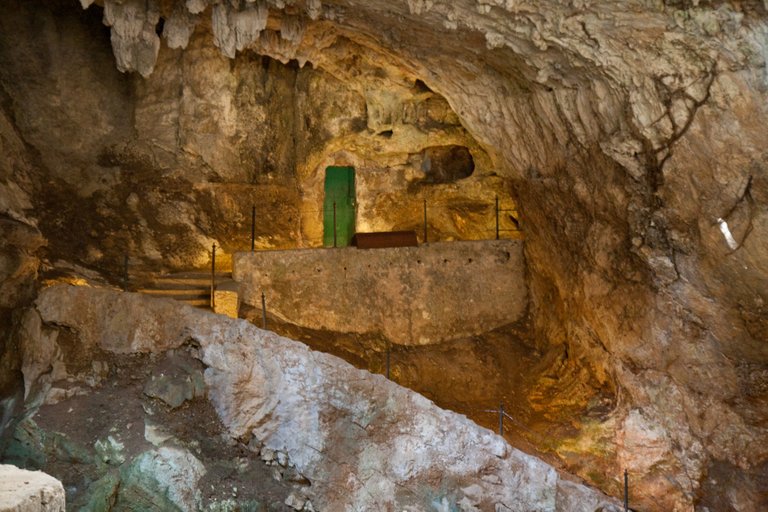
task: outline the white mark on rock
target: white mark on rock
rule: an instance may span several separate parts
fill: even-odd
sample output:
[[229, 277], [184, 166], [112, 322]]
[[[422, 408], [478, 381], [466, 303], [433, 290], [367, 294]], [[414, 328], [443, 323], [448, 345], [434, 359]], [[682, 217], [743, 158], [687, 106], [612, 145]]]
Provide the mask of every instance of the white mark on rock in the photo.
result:
[[719, 225], [721, 233], [722, 233], [728, 245], [731, 250], [736, 250], [739, 246], [732, 234], [725, 220], [721, 218], [718, 218], [717, 221]]

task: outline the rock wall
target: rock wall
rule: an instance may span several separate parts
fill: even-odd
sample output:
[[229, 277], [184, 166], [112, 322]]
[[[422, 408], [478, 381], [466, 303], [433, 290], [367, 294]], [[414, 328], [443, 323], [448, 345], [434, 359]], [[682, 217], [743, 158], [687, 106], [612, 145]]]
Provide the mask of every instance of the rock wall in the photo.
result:
[[[90, 353], [160, 353], [171, 348], [189, 346], [204, 365], [206, 392], [230, 438], [269, 459], [284, 459], [312, 484], [302, 491], [317, 510], [466, 510], [619, 511], [618, 504], [600, 493], [564, 477], [546, 463], [512, 448], [500, 437], [457, 414], [442, 410], [426, 399], [379, 376], [362, 371], [333, 356], [311, 351], [304, 345], [258, 329], [250, 323], [200, 311], [171, 301], [87, 287], [55, 286], [41, 291], [36, 310], [46, 328], [73, 333], [75, 344], [62, 348], [64, 361], [70, 351]], [[144, 454], [129, 466], [145, 461], [142, 479], [147, 481], [175, 467], [169, 448], [161, 449], [153, 464]], [[194, 496], [195, 487], [178, 482], [166, 492], [182, 510], [190, 510], [190, 502], [177, 497]], [[198, 478], [187, 472], [185, 479]]]
[[[417, 157], [428, 143], [422, 129], [416, 138], [405, 106], [425, 88], [444, 100], [475, 142], [456, 143], [448, 128], [457, 124], [449, 115], [430, 133], [441, 145], [469, 145], [474, 154], [486, 154], [491, 189], [514, 193], [525, 229], [529, 285], [537, 342], [543, 348], [561, 346], [565, 357], [552, 366], [553, 381], [546, 383], [552, 410], [572, 399], [581, 368], [589, 368], [604, 385], [617, 390], [614, 408], [597, 418], [581, 418], [572, 438], [559, 440], [550, 446], [575, 471], [617, 494], [621, 467], [629, 467], [642, 506], [650, 510], [687, 510], [694, 506], [765, 508], [762, 488], [768, 463], [768, 353], [766, 353], [766, 8], [759, 1], [270, 1], [264, 26], [264, 2], [109, 2], [111, 37], [120, 67], [149, 74], [149, 80], [193, 68], [179, 47], [209, 51], [212, 89], [220, 91], [232, 86], [225, 56], [234, 56], [233, 67], [255, 53], [314, 65], [357, 93], [357, 113], [365, 109], [365, 136], [340, 137], [300, 165], [296, 179], [310, 200], [292, 217], [302, 224], [271, 223], [281, 234], [300, 232], [310, 240], [319, 233], [319, 212], [313, 211], [322, 178], [318, 171], [331, 162], [364, 166], [372, 154], [383, 154], [369, 169], [369, 198], [396, 205], [395, 187], [416, 195], [460, 191], [456, 183], [425, 186]], [[111, 133], [131, 132], [132, 110], [123, 108], [122, 99], [147, 83], [108, 72], [115, 60], [106, 46], [106, 34], [96, 28], [105, 12], [93, 5], [83, 14], [92, 21], [85, 32], [70, 8], [55, 11], [40, 3], [12, 2], [1, 17], [0, 78], [24, 139], [40, 153], [42, 183], [76, 176], [92, 188], [116, 175], [92, 164]], [[114, 201], [85, 198], [64, 187], [49, 197], [41, 232], [62, 235], [55, 252], [99, 263], [98, 244], [82, 242], [136, 227], [128, 239], [142, 256], [155, 261], [179, 254], [176, 265], [202, 261], [215, 233], [238, 215], [247, 226], [247, 209], [185, 216], [179, 223], [195, 240], [189, 247], [162, 223], [157, 227], [166, 236], [144, 235], [155, 219], [172, 219], [184, 204], [205, 204], [184, 182], [161, 180], [150, 186], [154, 206], [141, 215], [118, 215], [111, 226], [92, 225], [120, 209], [123, 198], [138, 209], [139, 197], [129, 195], [169, 167], [155, 163], [163, 148], [147, 140], [127, 147], [119, 159], [120, 176], [131, 176]], [[208, 135], [195, 143], [190, 166], [181, 151], [181, 165], [173, 169], [214, 178], [230, 173], [233, 110], [227, 94], [181, 89], [182, 98], [212, 95], [209, 108], [193, 109], [186, 119]], [[473, 200], [458, 215], [445, 215], [444, 225], [461, 234], [465, 214], [477, 209], [478, 197], [486, 195], [478, 184], [467, 187]], [[166, 21], [162, 31], [173, 51], [160, 44], [157, 61], [152, 60], [159, 36], [149, 30], [159, 8]], [[386, 217], [385, 225], [408, 229], [413, 210]], [[175, 128], [175, 106], [146, 118]], [[76, 74], [59, 68], [67, 60], [58, 53], [81, 56]], [[402, 150], [399, 141], [425, 140], [414, 153]], [[54, 41], [78, 42], [77, 51], [56, 50]], [[110, 262], [130, 244], [114, 242]], [[78, 197], [77, 208], [49, 198]], [[728, 475], [730, 494], [721, 494], [721, 475]], [[387, 177], [379, 171], [391, 166], [398, 171]], [[163, 203], [176, 207], [160, 216]], [[80, 112], [99, 112], [83, 121]], [[72, 94], [100, 84], [89, 94]]]
[[35, 177], [33, 171], [34, 155], [25, 144], [16, 128], [8, 106], [10, 98], [0, 89], [0, 453], [3, 452], [8, 436], [13, 429], [19, 413], [23, 407], [23, 381], [20, 369], [22, 356], [16, 334], [19, 326], [19, 310], [30, 305], [35, 296], [40, 263], [39, 256], [40, 250], [45, 244], [45, 239], [37, 228], [35, 220], [30, 214], [32, 186]]
[[[766, 156], [760, 140], [766, 139], [766, 7], [758, 2], [470, 2], [324, 3], [319, 22], [306, 25], [300, 45], [286, 50], [264, 36], [252, 44], [260, 52], [300, 57], [345, 77], [349, 55], [364, 54], [357, 69], [396, 68], [412, 72], [447, 99], [467, 127], [500, 162], [501, 173], [512, 178], [525, 227], [535, 328], [541, 345], [565, 345], [567, 359], [552, 371], [564, 378], [550, 390], [567, 403], [569, 384], [582, 366], [592, 367], [603, 382], [616, 384], [618, 408], [598, 419], [587, 420], [581, 432], [553, 447], [575, 471], [617, 492], [621, 483], [609, 476], [628, 466], [643, 507], [654, 510], [684, 510], [713, 503], [761, 508], [767, 460], [765, 420], [767, 415], [764, 286], [768, 272], [764, 264]], [[738, 467], [730, 497], [722, 498], [713, 476]]]
[[233, 277], [240, 285], [241, 303], [261, 310], [261, 292], [266, 295], [268, 313], [285, 322], [308, 328], [327, 331], [378, 335], [395, 344], [429, 344], [486, 332], [521, 319], [528, 307], [522, 241], [496, 241], [439, 243], [410, 247], [361, 250], [356, 248], [320, 249], [297, 251], [264, 251], [235, 254]]
[[[435, 210], [432, 220], [435, 238], [476, 238], [480, 223], [485, 231], [493, 228], [489, 207], [497, 193], [511, 206], [509, 187], [495, 175], [491, 158], [467, 133], [446, 101], [433, 91], [402, 86], [393, 93], [381, 82], [362, 89], [359, 84], [287, 58], [278, 60], [251, 52], [230, 54], [230, 44], [242, 49], [243, 36], [223, 29], [236, 18], [246, 20], [218, 6], [216, 20], [189, 12], [185, 6], [166, 14], [156, 2], [105, 2], [84, 11], [74, 2], [13, 2], [3, 4], [0, 78], [11, 122], [21, 140], [36, 154], [27, 207], [50, 243], [50, 254], [100, 271], [117, 281], [127, 254], [132, 271], [199, 268], [208, 265], [212, 242], [227, 254], [250, 247], [251, 207], [257, 206], [257, 247], [280, 248], [321, 245], [324, 170], [327, 165], [352, 164], [359, 170], [359, 226], [414, 227], [421, 217], [416, 201], [408, 211], [395, 207], [416, 187], [436, 203], [451, 201], [453, 206]], [[424, 183], [423, 151], [430, 146], [453, 144], [469, 149], [478, 167], [469, 179], [437, 184]], [[162, 41], [154, 30], [162, 16], [167, 30]], [[14, 187], [0, 201], [23, 201]], [[119, 73], [140, 68], [141, 78]], [[482, 219], [474, 211], [480, 203], [487, 209]], [[389, 192], [376, 197], [382, 186]]]

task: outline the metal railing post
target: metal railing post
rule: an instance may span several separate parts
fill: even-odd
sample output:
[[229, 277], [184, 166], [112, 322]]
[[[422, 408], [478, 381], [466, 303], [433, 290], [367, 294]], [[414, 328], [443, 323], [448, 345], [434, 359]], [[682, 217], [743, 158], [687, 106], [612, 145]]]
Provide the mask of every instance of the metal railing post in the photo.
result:
[[391, 346], [389, 342], [387, 342], [386, 359], [386, 379], [390, 379], [391, 357]]
[[626, 468], [624, 471], [624, 511], [627, 512], [629, 511], [628, 504], [628, 472]]
[[128, 291], [129, 276], [128, 273], [129, 258], [127, 254], [124, 255], [123, 270], [123, 291], [126, 292]]
[[212, 252], [211, 275], [211, 281], [210, 304], [212, 309], [216, 308], [215, 307], [215, 271], [216, 249], [216, 244], [215, 241], [212, 245]]
[[334, 200], [333, 207], [333, 248], [337, 247], [337, 206], [335, 201]]
[[255, 204], [252, 208], [251, 229], [251, 252], [254, 252], [255, 248], [255, 229], [256, 211], [256, 207]]
[[499, 240], [500, 236], [499, 213], [499, 199], [497, 195], [495, 198], [495, 234], [496, 240]]
[[427, 217], [427, 203], [426, 199], [424, 199], [423, 204], [423, 219], [424, 227], [423, 225], [424, 231], [424, 243], [428, 243]]
[[267, 320], [266, 303], [266, 299], [264, 291], [263, 290], [261, 294], [262, 310], [262, 327], [265, 331], [267, 328]]

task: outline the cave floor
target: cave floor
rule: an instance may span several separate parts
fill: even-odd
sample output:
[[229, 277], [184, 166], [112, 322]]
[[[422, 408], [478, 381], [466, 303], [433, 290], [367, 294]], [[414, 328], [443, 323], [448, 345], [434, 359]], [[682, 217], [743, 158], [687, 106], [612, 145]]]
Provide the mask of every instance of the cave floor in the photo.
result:
[[[42, 469], [63, 482], [69, 504], [77, 510], [140, 510], [167, 510], [175, 509], [149, 493], [130, 475], [131, 467], [125, 464], [160, 445], [178, 447], [195, 455], [206, 467], [199, 484], [201, 505], [212, 510], [231, 499], [246, 504], [256, 511], [282, 511], [293, 510], [283, 503], [297, 486], [282, 476], [287, 471], [254, 455], [249, 447], [229, 438], [210, 401], [203, 397], [188, 399], [175, 408], [161, 400], [147, 395], [145, 383], [159, 376], [179, 377], [180, 368], [200, 363], [181, 349], [164, 355], [147, 354], [121, 355], [101, 353], [98, 358], [108, 366], [104, 380], [92, 387], [72, 387], [63, 391], [69, 396], [54, 404], [43, 404], [33, 417], [20, 424], [7, 455], [8, 462], [31, 469]], [[174, 394], [172, 386], [163, 391]], [[95, 447], [94, 440], [106, 448]], [[132, 477], [134, 490], [130, 490]]]

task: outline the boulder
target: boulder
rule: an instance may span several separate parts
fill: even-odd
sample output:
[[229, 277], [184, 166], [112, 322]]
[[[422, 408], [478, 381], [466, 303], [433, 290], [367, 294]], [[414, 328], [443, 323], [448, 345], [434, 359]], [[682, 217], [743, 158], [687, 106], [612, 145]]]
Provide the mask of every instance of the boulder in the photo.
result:
[[60, 481], [42, 472], [23, 470], [11, 465], [0, 465], [0, 512], [66, 512], [64, 489]]

